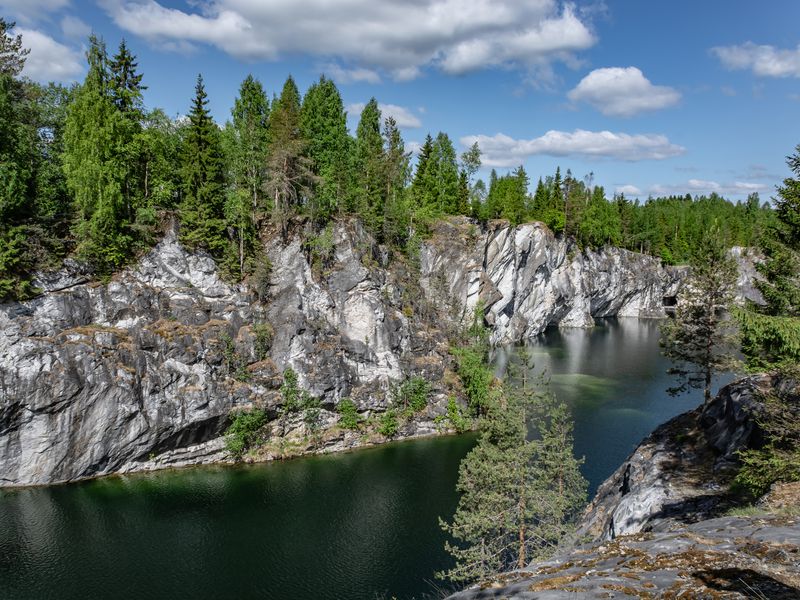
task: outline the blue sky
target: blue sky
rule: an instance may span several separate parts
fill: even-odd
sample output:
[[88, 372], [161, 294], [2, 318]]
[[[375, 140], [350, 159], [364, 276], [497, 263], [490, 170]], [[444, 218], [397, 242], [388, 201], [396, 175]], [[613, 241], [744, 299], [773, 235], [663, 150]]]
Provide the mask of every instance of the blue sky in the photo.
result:
[[788, 171], [783, 160], [800, 141], [800, 3], [794, 1], [668, 1], [612, 0], [563, 3], [555, 0], [81, 0], [0, 0], [0, 14], [17, 21], [17, 29], [32, 52], [25, 73], [34, 80], [80, 81], [85, 73], [83, 53], [89, 32], [103, 36], [112, 51], [123, 36], [137, 55], [146, 86], [145, 102], [174, 116], [187, 111], [197, 73], [203, 73], [216, 120], [225, 122], [242, 78], [252, 72], [272, 94], [291, 72], [302, 91], [323, 72], [337, 80], [354, 129], [359, 108], [373, 95], [400, 122], [408, 146], [421, 142], [427, 132], [447, 131], [460, 151], [476, 139], [484, 152], [484, 163], [503, 172], [523, 163], [533, 179], [569, 167], [578, 178], [593, 171], [595, 184], [641, 198], [666, 193], [719, 193], [737, 200], [756, 190], [766, 201]]

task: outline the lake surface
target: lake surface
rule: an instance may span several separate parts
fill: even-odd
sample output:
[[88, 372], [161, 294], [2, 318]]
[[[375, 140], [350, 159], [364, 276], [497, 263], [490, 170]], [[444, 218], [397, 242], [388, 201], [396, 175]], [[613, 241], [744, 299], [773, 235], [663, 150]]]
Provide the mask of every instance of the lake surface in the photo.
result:
[[[241, 467], [198, 468], [109, 478], [62, 486], [0, 492], [0, 598], [41, 600], [98, 598], [133, 599], [343, 599], [422, 598], [432, 593], [433, 573], [449, 565], [437, 519], [451, 516], [458, 500], [454, 490], [459, 462], [474, 444], [474, 435], [402, 442], [352, 453]], [[590, 492], [617, 468], [643, 437], [659, 424], [701, 402], [700, 393], [675, 399], [666, 395], [668, 363], [659, 355], [657, 322], [610, 319], [593, 330], [550, 330], [529, 347], [537, 371], [547, 371], [553, 391], [570, 404], [575, 418], [576, 454], [585, 456], [584, 473], [590, 482]], [[498, 369], [516, 358], [517, 348], [497, 350]]]

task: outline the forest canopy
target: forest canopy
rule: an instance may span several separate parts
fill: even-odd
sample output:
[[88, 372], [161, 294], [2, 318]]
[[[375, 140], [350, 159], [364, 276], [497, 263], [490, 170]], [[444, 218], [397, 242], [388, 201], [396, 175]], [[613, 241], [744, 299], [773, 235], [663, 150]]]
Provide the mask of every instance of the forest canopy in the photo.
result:
[[167, 220], [180, 222], [181, 240], [189, 247], [209, 251], [229, 279], [240, 280], [252, 273], [258, 261], [258, 236], [267, 226], [285, 236], [293, 219], [302, 218], [314, 236], [332, 220], [356, 214], [378, 241], [401, 253], [414, 249], [436, 219], [459, 214], [483, 223], [502, 218], [514, 224], [541, 220], [557, 235], [571, 237], [582, 249], [612, 245], [650, 254], [669, 264], [686, 262], [714, 224], [727, 246], [754, 246], [774, 221], [773, 210], [755, 194], [735, 203], [718, 196], [670, 196], [631, 201], [622, 194], [608, 196], [602, 186], [593, 185], [593, 173], [578, 179], [569, 169], [539, 176], [535, 184], [522, 165], [505, 174], [492, 170], [487, 182], [476, 178], [482, 157], [477, 143], [460, 154], [446, 132], [427, 136], [416, 158], [407, 150], [398, 125], [391, 117], [384, 118], [374, 97], [364, 106], [354, 135], [349, 132], [342, 98], [334, 82], [323, 75], [302, 95], [291, 75], [271, 97], [260, 81], [250, 75], [242, 82], [227, 122], [218, 125], [210, 114], [203, 78], [199, 74], [194, 91], [187, 90], [185, 117], [170, 119], [162, 110], [144, 106], [145, 79], [124, 39], [112, 53], [101, 38], [88, 39], [88, 73], [80, 86], [39, 85], [20, 75], [27, 56], [23, 39], [10, 34], [13, 24], [0, 19], [0, 300], [28, 298], [36, 293], [31, 280], [36, 269], [57, 267], [65, 256], [74, 255], [100, 276], [107, 276], [153, 245]]

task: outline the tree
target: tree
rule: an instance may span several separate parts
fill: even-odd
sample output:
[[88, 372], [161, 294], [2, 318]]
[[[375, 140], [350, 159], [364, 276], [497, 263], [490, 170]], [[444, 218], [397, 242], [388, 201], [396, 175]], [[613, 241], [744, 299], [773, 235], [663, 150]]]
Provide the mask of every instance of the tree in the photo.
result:
[[312, 193], [312, 187], [316, 179], [312, 170], [312, 163], [305, 154], [305, 142], [301, 135], [300, 126], [300, 96], [293, 78], [289, 75], [282, 89], [281, 96], [273, 103], [269, 132], [269, 148], [267, 156], [267, 167], [268, 175], [265, 187], [266, 193], [273, 203], [272, 210], [273, 216], [280, 225], [284, 238], [288, 233], [288, 220], [291, 210], [309, 198]]
[[183, 198], [180, 206], [181, 226], [181, 239], [189, 248], [204, 248], [217, 257], [223, 256], [226, 246], [224, 208], [225, 204], [223, 160], [219, 131], [207, 108], [208, 101], [203, 82], [202, 75], [198, 75], [194, 97], [189, 115], [189, 125], [185, 135], [182, 151], [182, 168]]
[[406, 187], [410, 176], [410, 153], [405, 151], [404, 143], [399, 129], [395, 121], [391, 116], [385, 120], [383, 133], [384, 145], [384, 170], [386, 186], [385, 201], [383, 221], [383, 239], [388, 243], [401, 248], [408, 239], [410, 224], [410, 209], [408, 202]]
[[241, 84], [232, 112], [232, 123], [233, 147], [229, 157], [234, 187], [242, 191], [249, 200], [251, 219], [255, 225], [259, 220], [259, 211], [264, 209], [263, 189], [266, 176], [266, 164], [269, 118], [269, 101], [261, 83], [250, 74]]
[[674, 319], [667, 321], [661, 328], [662, 337], [660, 342], [665, 356], [675, 364], [667, 371], [678, 378], [678, 384], [667, 391], [674, 396], [694, 388], [703, 389], [705, 402], [710, 402], [712, 377], [714, 373], [733, 367], [731, 322], [726, 317], [732, 306], [737, 276], [737, 267], [716, 234], [709, 236], [705, 246], [697, 251], [692, 262], [690, 275], [684, 283]]
[[138, 65], [136, 58], [129, 50], [124, 39], [120, 43], [117, 54], [109, 61], [110, 79], [110, 91], [113, 102], [120, 111], [128, 115], [134, 120], [138, 120], [143, 116], [142, 99], [142, 92], [148, 88], [141, 84], [143, 75], [136, 72]]
[[345, 208], [350, 179], [349, 164], [348, 160], [352, 142], [347, 130], [346, 115], [340, 94], [334, 82], [322, 76], [319, 81], [311, 86], [304, 96], [300, 116], [300, 130], [306, 144], [306, 155], [313, 166], [314, 173], [318, 178], [314, 191], [313, 215], [320, 224], [324, 224], [336, 212]]
[[[570, 529], [585, 499], [586, 483], [579, 471], [580, 462], [573, 457], [572, 426], [567, 408], [548, 394], [530, 390], [525, 383], [519, 391], [499, 395], [483, 424], [483, 432], [477, 445], [461, 463], [457, 488], [462, 495], [452, 523], [440, 521], [442, 528], [457, 540], [458, 544], [446, 543], [446, 549], [456, 558], [456, 566], [437, 576], [457, 582], [472, 582], [510, 568], [522, 568], [531, 560], [548, 556]], [[527, 423], [531, 418], [535, 421], [537, 436], [530, 440]]]
[[459, 184], [458, 166], [456, 159], [456, 154], [452, 142], [447, 134], [439, 132], [433, 143], [431, 156], [428, 168], [433, 184], [433, 200], [435, 210], [440, 214], [458, 214]]
[[354, 163], [355, 185], [354, 192], [356, 209], [370, 231], [381, 238], [383, 225], [383, 210], [386, 189], [385, 164], [383, 141], [381, 133], [381, 113], [375, 98], [371, 98], [362, 111], [357, 128], [354, 150]]
[[787, 157], [787, 163], [795, 177], [784, 178], [783, 185], [778, 187], [778, 196], [775, 200], [775, 209], [777, 220], [763, 240], [762, 248], [766, 260], [757, 267], [764, 277], [757, 285], [767, 303], [763, 306], [751, 306], [737, 314], [742, 334], [742, 348], [750, 369], [795, 368], [800, 361], [800, 179], [800, 144], [793, 155]]
[[78, 218], [74, 230], [78, 242], [77, 253], [92, 263], [99, 272], [107, 273], [120, 266], [129, 258], [133, 240], [129, 232], [130, 216], [124, 192], [129, 171], [130, 158], [128, 153], [130, 123], [114, 104], [110, 90], [108, 60], [104, 42], [92, 35], [87, 56], [89, 68], [85, 81], [76, 93], [67, 115], [64, 136], [64, 159], [63, 164], [67, 186], [74, 199]]
[[23, 69], [26, 58], [29, 55], [30, 49], [23, 48], [21, 35], [14, 36], [9, 33], [15, 26], [16, 22], [8, 22], [0, 16], [0, 75], [5, 75], [11, 77], [16, 77], [20, 75]]

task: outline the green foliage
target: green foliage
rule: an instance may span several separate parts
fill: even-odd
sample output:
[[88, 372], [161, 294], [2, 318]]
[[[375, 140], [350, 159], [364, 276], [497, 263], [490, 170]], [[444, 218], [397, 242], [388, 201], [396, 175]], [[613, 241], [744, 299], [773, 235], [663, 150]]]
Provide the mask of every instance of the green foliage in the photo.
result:
[[16, 23], [7, 21], [0, 16], [0, 76], [17, 77], [22, 72], [27, 56], [31, 51], [23, 47], [22, 35], [13, 36], [9, 34], [10, 30], [14, 29]]
[[321, 423], [321, 401], [317, 398], [304, 391], [301, 395], [301, 402], [303, 413], [303, 420], [308, 430], [312, 435], [316, 435], [318, 433]]
[[466, 333], [466, 342], [461, 346], [450, 350], [457, 360], [457, 372], [464, 388], [470, 410], [473, 415], [477, 415], [486, 411], [489, 405], [492, 385], [495, 379], [493, 370], [489, 364], [488, 357], [488, 330], [485, 328], [483, 306], [480, 302], [475, 309], [472, 322]]
[[388, 438], [394, 437], [398, 431], [399, 427], [397, 412], [393, 409], [389, 409], [381, 415], [379, 421], [378, 432]]
[[291, 213], [309, 202], [313, 194], [313, 187], [317, 179], [312, 170], [313, 165], [310, 159], [305, 155], [307, 142], [302, 136], [300, 122], [300, 96], [293, 78], [289, 77], [284, 84], [280, 97], [274, 102], [270, 116], [269, 143], [266, 163], [268, 175], [265, 188], [272, 205], [272, 216], [280, 226], [284, 237], [288, 236], [288, 221]]
[[454, 396], [450, 396], [448, 399], [447, 408], [447, 419], [450, 423], [457, 433], [462, 433], [468, 430], [470, 426], [470, 422], [468, 418], [464, 416], [464, 415]]
[[764, 403], [764, 411], [756, 420], [765, 433], [766, 443], [762, 448], [749, 449], [739, 453], [742, 464], [734, 482], [755, 497], [759, 497], [768, 491], [771, 485], [776, 482], [787, 482], [800, 481], [800, 405], [796, 390], [792, 393], [768, 397]]
[[674, 363], [667, 373], [678, 377], [678, 384], [667, 391], [674, 396], [692, 388], [703, 389], [706, 403], [711, 399], [711, 382], [714, 373], [732, 368], [735, 364], [732, 354], [733, 348], [732, 322], [725, 318], [732, 308], [737, 277], [736, 264], [728, 255], [718, 238], [712, 230], [703, 249], [698, 252], [691, 266], [691, 272], [682, 289], [682, 295], [677, 306], [674, 319], [667, 320], [661, 327], [661, 344], [664, 355]]
[[784, 369], [793, 367], [800, 363], [800, 318], [765, 315], [752, 310], [737, 310], [735, 313], [739, 327], [742, 351], [745, 356], [748, 369], [755, 371], [762, 371], [775, 368]]
[[291, 368], [286, 368], [283, 373], [283, 383], [280, 390], [283, 400], [283, 408], [284, 412], [291, 412], [299, 410], [301, 407], [302, 393], [299, 387], [297, 373]]
[[800, 363], [800, 146], [796, 146], [794, 155], [787, 157], [787, 163], [795, 176], [785, 179], [782, 186], [778, 188], [778, 197], [775, 202], [777, 218], [762, 241], [762, 249], [766, 258], [758, 267], [764, 278], [757, 285], [767, 303], [763, 306], [749, 306], [747, 310], [739, 311], [737, 315], [742, 335], [742, 349], [750, 369], [790, 368]]
[[335, 242], [333, 236], [333, 230], [330, 223], [322, 229], [319, 234], [310, 238], [305, 244], [311, 257], [311, 265], [320, 272], [325, 267], [329, 266], [334, 256], [335, 250]]
[[307, 144], [305, 151], [314, 173], [318, 177], [314, 183], [313, 201], [310, 206], [312, 219], [319, 223], [325, 223], [346, 205], [351, 176], [348, 158], [352, 142], [347, 130], [346, 115], [341, 97], [333, 81], [323, 76], [308, 89], [303, 99], [300, 115], [300, 131]]
[[356, 430], [359, 428], [360, 420], [355, 403], [349, 398], [342, 398], [336, 407], [339, 414], [339, 419], [338, 424], [340, 428], [351, 430]]
[[224, 177], [222, 149], [219, 131], [207, 108], [208, 101], [202, 77], [198, 75], [194, 97], [189, 115], [190, 124], [186, 132], [182, 152], [182, 170], [183, 198], [180, 206], [181, 226], [181, 241], [191, 248], [203, 248], [216, 257], [221, 257], [226, 250]]
[[267, 255], [261, 255], [256, 259], [254, 271], [252, 275], [251, 286], [258, 297], [262, 302], [268, 299], [270, 290], [271, 278], [273, 266]]
[[235, 460], [239, 460], [248, 450], [262, 441], [260, 436], [261, 430], [268, 421], [266, 412], [260, 409], [255, 409], [248, 411], [238, 411], [233, 413], [231, 423], [225, 433], [225, 443], [227, 449]]
[[427, 380], [419, 376], [414, 376], [403, 382], [396, 391], [395, 403], [412, 414], [424, 410], [427, 406], [429, 396], [431, 392], [431, 387]]
[[[553, 552], [560, 540], [570, 531], [585, 501], [586, 483], [579, 471], [580, 462], [573, 455], [572, 424], [568, 409], [550, 394], [533, 392], [524, 388], [518, 392], [502, 394], [491, 406], [483, 423], [483, 432], [477, 445], [461, 463], [457, 488], [461, 495], [457, 510], [451, 522], [440, 521], [441, 527], [458, 542], [445, 545], [456, 561], [454, 568], [436, 575], [454, 582], [473, 582], [512, 568], [522, 568], [531, 560], [544, 558]], [[527, 423], [533, 419], [537, 435], [530, 437]]]
[[356, 132], [353, 163], [355, 182], [353, 197], [353, 207], [361, 217], [368, 230], [379, 239], [382, 239], [383, 229], [383, 210], [387, 186], [384, 165], [384, 148], [381, 130], [381, 114], [377, 102], [373, 96], [362, 111]]
[[269, 355], [274, 335], [274, 330], [269, 323], [254, 323], [253, 328], [253, 332], [255, 337], [254, 344], [254, 353], [257, 360], [262, 361], [266, 359]]

